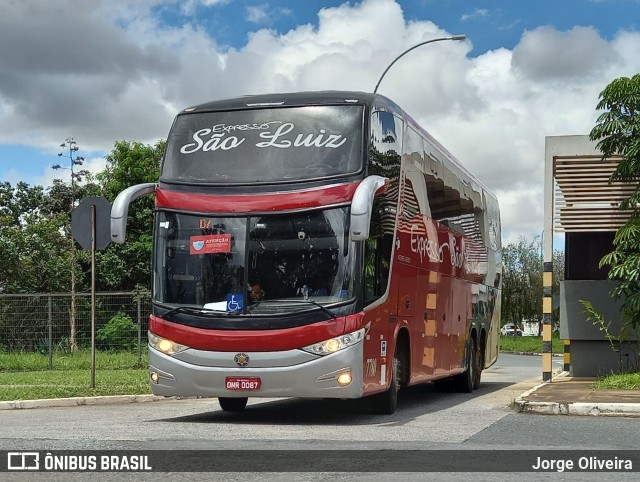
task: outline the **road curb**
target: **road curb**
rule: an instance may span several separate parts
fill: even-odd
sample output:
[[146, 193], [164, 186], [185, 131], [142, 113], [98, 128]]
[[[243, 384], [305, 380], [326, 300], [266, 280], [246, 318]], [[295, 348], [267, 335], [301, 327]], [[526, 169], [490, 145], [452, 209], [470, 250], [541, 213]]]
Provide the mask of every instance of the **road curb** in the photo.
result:
[[150, 395], [123, 395], [109, 396], [87, 397], [80, 397], [49, 399], [26, 400], [0, 401], [0, 410], [45, 408], [54, 407], [68, 407], [73, 406], [96, 405], [149, 402], [167, 400], [166, 397]]
[[595, 403], [573, 402], [534, 402], [525, 400], [517, 399], [515, 403], [520, 413], [532, 413], [544, 415], [562, 415], [585, 416], [636, 417], [640, 417], [640, 404], [626, 403]]
[[[640, 417], [640, 404], [636, 403], [596, 402], [539, 402], [527, 400], [527, 398], [538, 389], [548, 384], [550, 382], [544, 382], [534, 387], [520, 395], [514, 402], [519, 413], [532, 413], [546, 415], [598, 416], [623, 417]], [[556, 376], [560, 377], [570, 375], [565, 371]]]

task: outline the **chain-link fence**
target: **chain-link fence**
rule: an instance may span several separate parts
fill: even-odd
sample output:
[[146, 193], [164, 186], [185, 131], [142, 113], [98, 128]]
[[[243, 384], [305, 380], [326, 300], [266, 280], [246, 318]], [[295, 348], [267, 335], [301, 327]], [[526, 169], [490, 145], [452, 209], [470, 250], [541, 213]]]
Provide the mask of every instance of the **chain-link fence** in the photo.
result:
[[[55, 354], [68, 353], [72, 349], [91, 349], [92, 310], [90, 293], [76, 293], [74, 304], [70, 293], [60, 294], [0, 294], [0, 352], [29, 353], [37, 352], [48, 355], [50, 367]], [[142, 355], [142, 350], [147, 342], [148, 320], [151, 308], [150, 295], [146, 292], [116, 292], [114, 293], [96, 293], [95, 312], [96, 348], [100, 350], [113, 350], [137, 352], [140, 361]], [[75, 329], [72, 329], [72, 307], [75, 304]]]

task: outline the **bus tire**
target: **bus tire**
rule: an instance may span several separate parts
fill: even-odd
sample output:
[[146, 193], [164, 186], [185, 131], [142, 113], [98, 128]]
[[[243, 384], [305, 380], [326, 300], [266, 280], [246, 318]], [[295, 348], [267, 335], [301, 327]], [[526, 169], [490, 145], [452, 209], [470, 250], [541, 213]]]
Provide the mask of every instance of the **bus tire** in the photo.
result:
[[481, 382], [481, 378], [482, 372], [484, 365], [484, 343], [480, 343], [482, 344], [477, 349], [476, 358], [477, 356], [475, 375], [473, 381], [473, 388], [474, 390], [479, 388]]
[[234, 412], [240, 412], [244, 410], [247, 404], [248, 397], [235, 398], [223, 397], [218, 397], [218, 401], [223, 411]]
[[469, 393], [473, 392], [476, 375], [478, 370], [478, 354], [476, 344], [474, 339], [470, 338], [467, 346], [466, 367], [465, 371], [453, 377], [453, 387], [456, 392], [463, 393]]
[[389, 389], [382, 393], [371, 396], [371, 408], [375, 414], [384, 415], [388, 415], [392, 414], [396, 411], [398, 403], [398, 393], [400, 386], [399, 376], [401, 367], [400, 366], [401, 361], [396, 350], [393, 360], [391, 374], [391, 379]]

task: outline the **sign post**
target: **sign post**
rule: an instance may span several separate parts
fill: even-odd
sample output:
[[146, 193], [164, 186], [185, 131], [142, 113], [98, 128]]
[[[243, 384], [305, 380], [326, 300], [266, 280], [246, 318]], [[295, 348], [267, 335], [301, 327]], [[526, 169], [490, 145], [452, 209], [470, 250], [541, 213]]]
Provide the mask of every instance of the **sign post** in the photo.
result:
[[95, 257], [96, 250], [106, 248], [110, 242], [110, 218], [111, 206], [105, 197], [88, 197], [83, 199], [72, 212], [72, 235], [81, 247], [91, 251], [91, 371], [90, 388], [95, 388], [96, 352], [95, 336], [96, 332], [96, 298], [96, 280]]

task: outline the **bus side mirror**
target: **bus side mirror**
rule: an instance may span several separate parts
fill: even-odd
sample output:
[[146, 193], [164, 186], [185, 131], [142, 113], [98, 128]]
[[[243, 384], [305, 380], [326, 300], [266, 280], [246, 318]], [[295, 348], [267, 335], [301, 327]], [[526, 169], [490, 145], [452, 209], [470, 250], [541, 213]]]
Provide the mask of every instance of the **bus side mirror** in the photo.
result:
[[111, 211], [111, 221], [110, 225], [111, 235], [111, 240], [120, 244], [124, 243], [126, 235], [126, 228], [128, 209], [131, 202], [143, 195], [155, 192], [156, 187], [156, 183], [144, 183], [129, 187], [120, 193], [116, 198], [113, 203]]
[[366, 240], [369, 236], [369, 230], [374, 196], [378, 190], [386, 185], [389, 179], [376, 175], [371, 175], [364, 179], [357, 187], [351, 203], [350, 228], [350, 237], [352, 241]]

